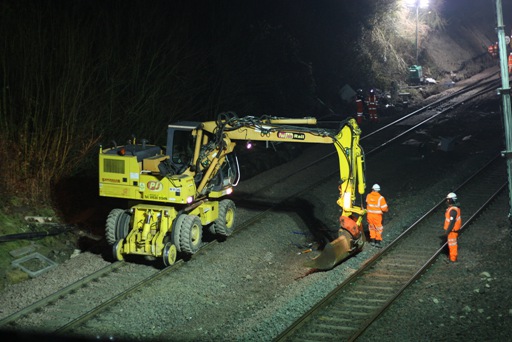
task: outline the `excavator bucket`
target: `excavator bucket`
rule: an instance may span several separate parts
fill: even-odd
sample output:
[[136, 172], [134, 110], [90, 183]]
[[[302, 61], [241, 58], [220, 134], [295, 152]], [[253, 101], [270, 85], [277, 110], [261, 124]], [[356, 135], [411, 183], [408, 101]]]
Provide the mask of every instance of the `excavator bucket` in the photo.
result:
[[339, 237], [328, 244], [325, 247], [318, 256], [305, 262], [304, 266], [321, 270], [329, 270], [333, 268], [342, 261], [351, 255], [361, 250], [363, 241], [358, 242], [357, 247], [351, 247], [354, 245], [352, 236], [346, 230], [340, 230]]

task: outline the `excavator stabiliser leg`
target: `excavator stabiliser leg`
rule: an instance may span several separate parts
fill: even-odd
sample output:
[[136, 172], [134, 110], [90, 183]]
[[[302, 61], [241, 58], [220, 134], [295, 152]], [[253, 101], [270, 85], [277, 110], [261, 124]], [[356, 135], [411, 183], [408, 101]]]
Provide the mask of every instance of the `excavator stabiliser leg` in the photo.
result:
[[[321, 253], [315, 258], [305, 262], [304, 266], [321, 270], [329, 270], [333, 268], [348, 257], [362, 250], [365, 238], [360, 225], [357, 226], [357, 232], [353, 231], [354, 227], [347, 223], [351, 221], [355, 223], [352, 219], [343, 216], [340, 220], [342, 227], [339, 231], [338, 238], [327, 244]], [[357, 239], [351, 233], [356, 233]], [[345, 217], [345, 222], [341, 219]]]

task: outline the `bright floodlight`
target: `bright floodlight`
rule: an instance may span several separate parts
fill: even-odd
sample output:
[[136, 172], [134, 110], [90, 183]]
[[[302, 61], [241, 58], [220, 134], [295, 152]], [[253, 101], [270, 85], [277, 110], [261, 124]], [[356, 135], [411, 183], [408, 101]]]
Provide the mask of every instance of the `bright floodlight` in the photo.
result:
[[406, 6], [411, 7], [428, 8], [429, 4], [429, 0], [404, 0], [404, 4], [405, 2]]

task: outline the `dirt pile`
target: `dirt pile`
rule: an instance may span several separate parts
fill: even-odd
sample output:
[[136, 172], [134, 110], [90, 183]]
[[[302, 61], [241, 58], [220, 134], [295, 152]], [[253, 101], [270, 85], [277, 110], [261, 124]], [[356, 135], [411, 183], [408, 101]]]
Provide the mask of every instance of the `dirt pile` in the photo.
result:
[[[446, 25], [441, 29], [431, 33], [425, 41], [419, 43], [421, 48], [420, 61], [424, 66], [424, 73], [442, 82], [457, 81], [466, 79], [492, 66], [498, 65], [498, 60], [492, 58], [487, 52], [487, 47], [497, 41], [496, 24], [497, 20], [496, 9], [491, 2], [473, 1], [471, 2], [446, 2], [443, 7], [443, 15]], [[511, 5], [505, 4], [504, 11]]]

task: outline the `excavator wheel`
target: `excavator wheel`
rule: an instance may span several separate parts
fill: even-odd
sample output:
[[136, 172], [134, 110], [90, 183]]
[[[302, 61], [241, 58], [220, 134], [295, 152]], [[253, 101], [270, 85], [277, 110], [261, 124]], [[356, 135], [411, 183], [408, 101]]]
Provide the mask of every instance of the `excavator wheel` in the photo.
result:
[[115, 243], [114, 244], [112, 249], [113, 251], [113, 255], [115, 260], [119, 261], [123, 261], [124, 259], [123, 255], [122, 254], [122, 249], [124, 241], [124, 239], [120, 239], [122, 240], [119, 240]]
[[226, 237], [231, 235], [233, 233], [235, 226], [235, 217], [236, 207], [234, 202], [228, 199], [226, 199], [219, 202], [219, 212], [218, 219], [214, 221], [213, 228], [215, 233]]
[[174, 264], [176, 260], [177, 256], [177, 250], [175, 245], [169, 242], [164, 246], [163, 253], [163, 261], [165, 266], [170, 266]]
[[178, 252], [182, 252], [180, 244], [180, 232], [183, 221], [187, 216], [186, 214], [181, 214], [174, 220], [171, 233], [170, 235], [171, 239], [171, 242], [175, 245]]
[[201, 246], [202, 242], [202, 226], [201, 221], [199, 217], [194, 215], [185, 215], [183, 214], [178, 217], [175, 228], [179, 234], [179, 250], [188, 254], [194, 254], [198, 251]]
[[113, 209], [109, 214], [106, 221], [105, 232], [106, 239], [109, 245], [114, 245], [118, 241], [125, 238], [129, 233], [131, 216], [128, 211], [121, 209]]

